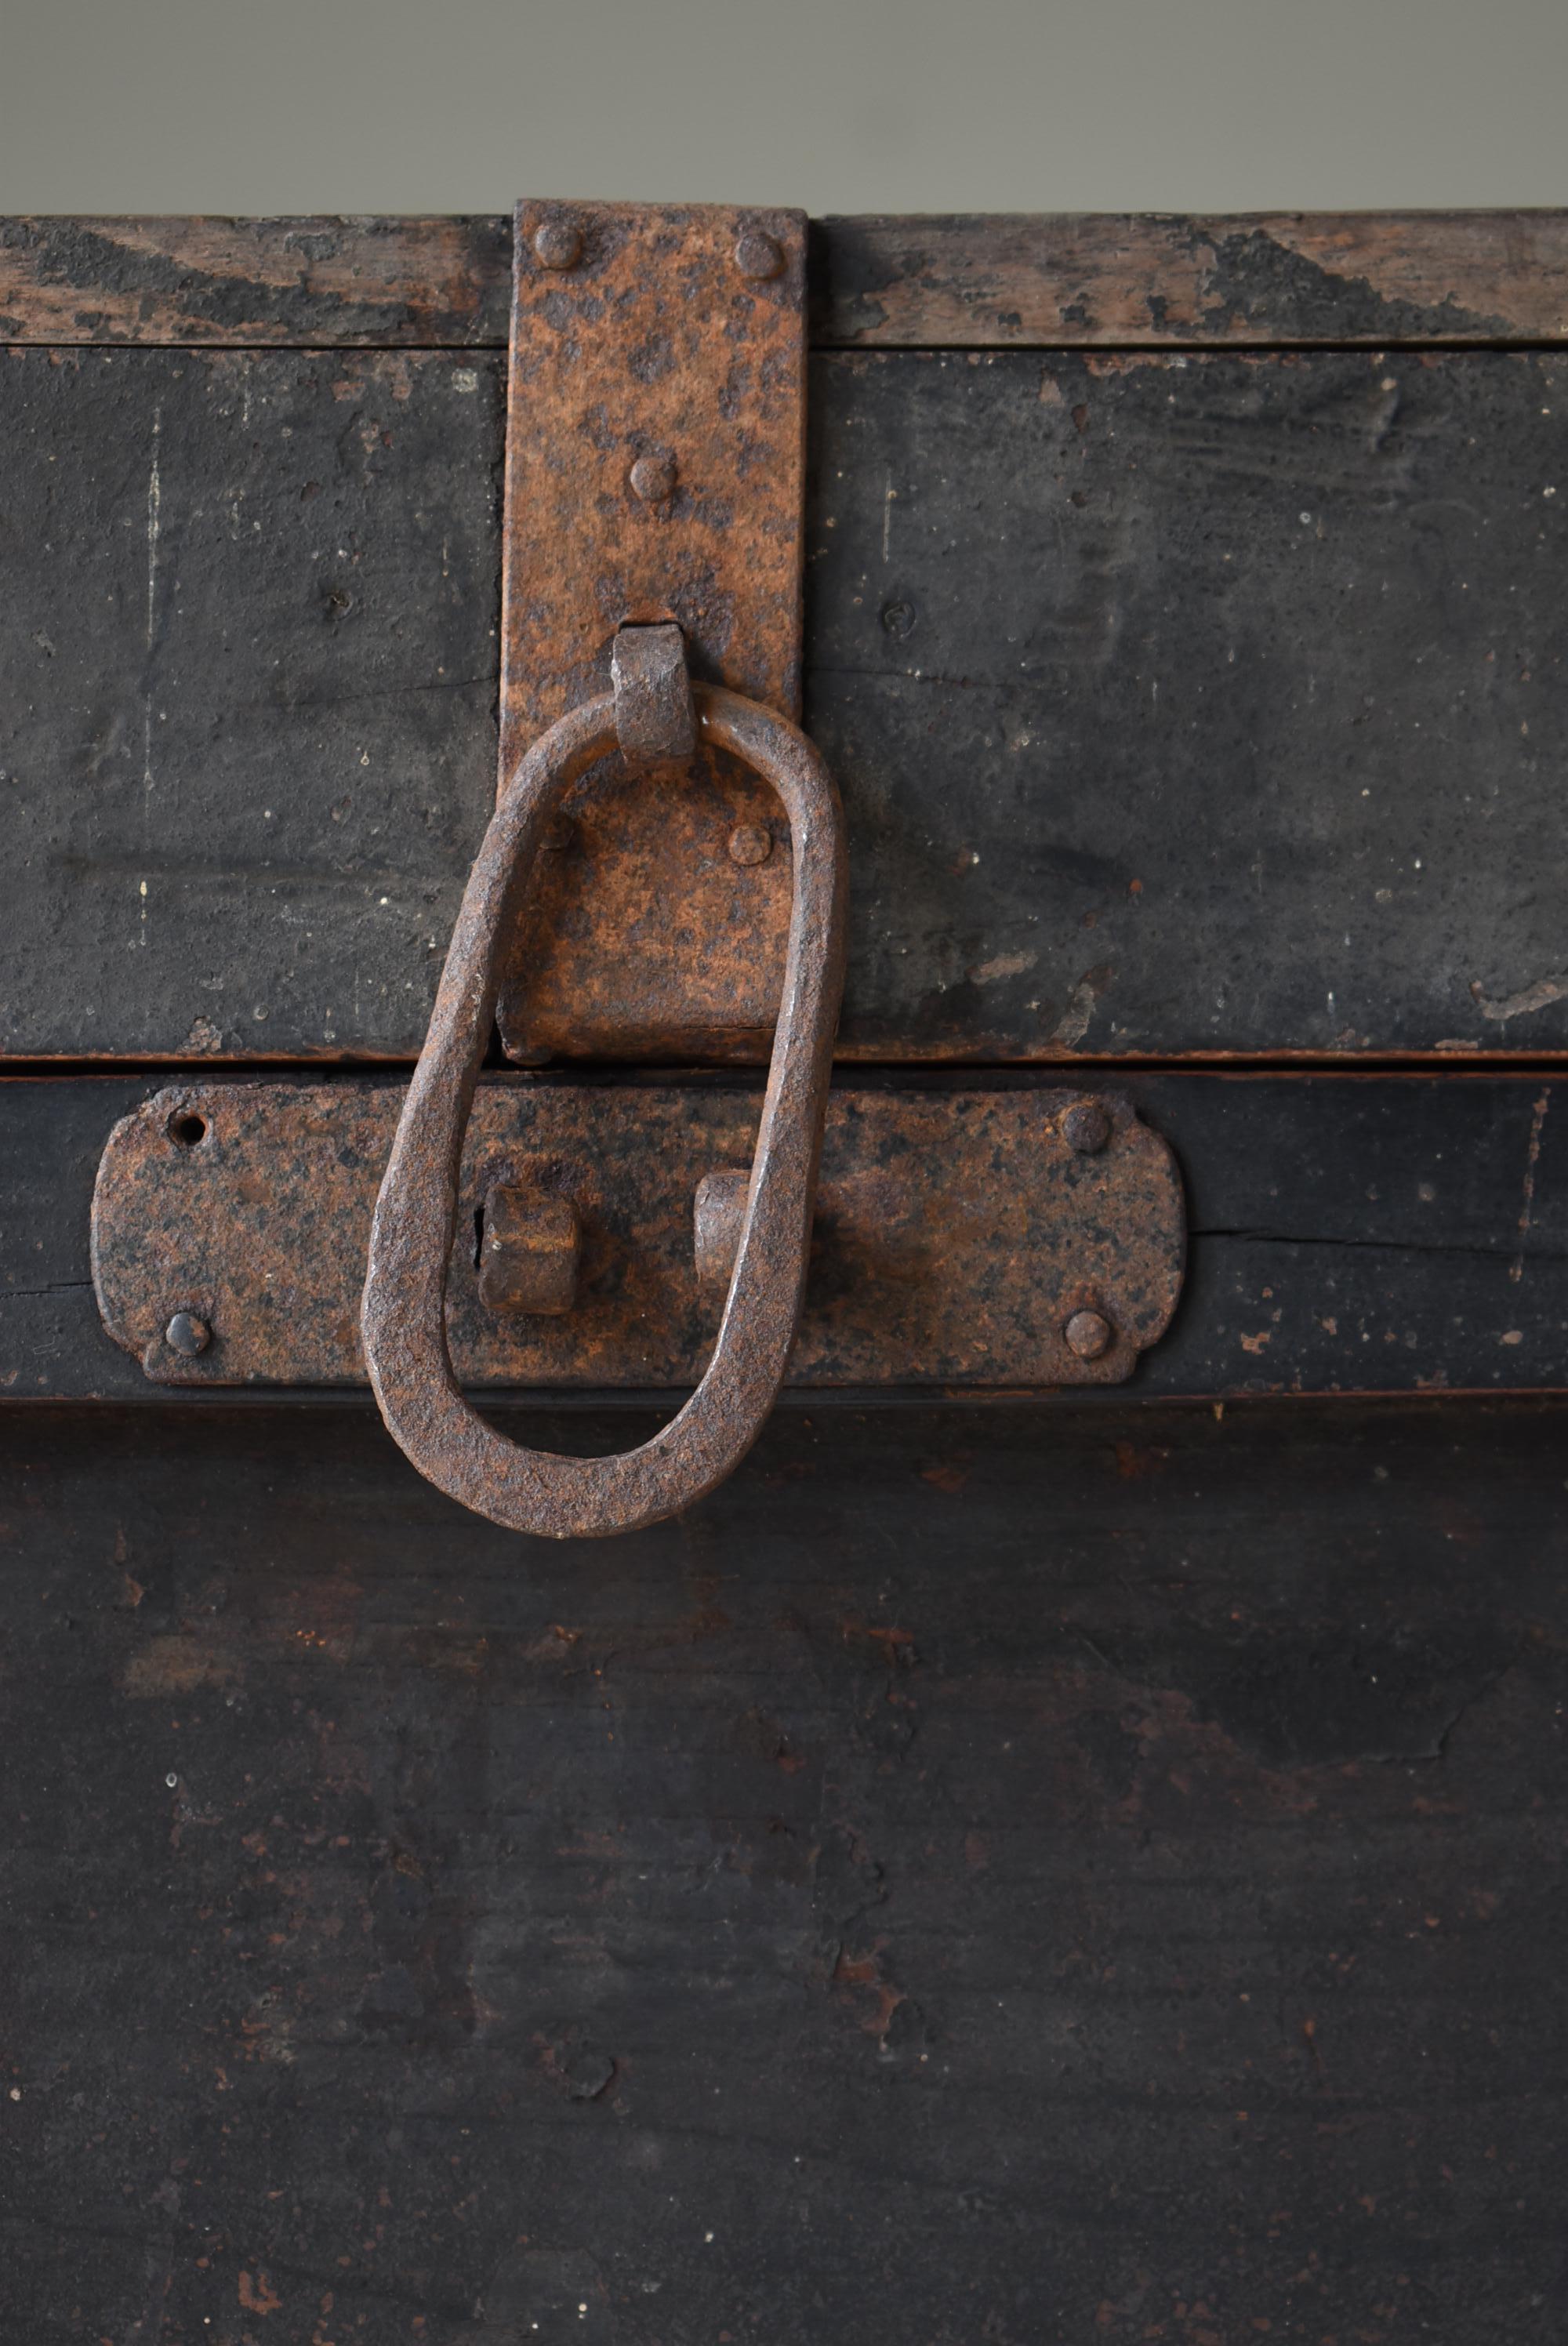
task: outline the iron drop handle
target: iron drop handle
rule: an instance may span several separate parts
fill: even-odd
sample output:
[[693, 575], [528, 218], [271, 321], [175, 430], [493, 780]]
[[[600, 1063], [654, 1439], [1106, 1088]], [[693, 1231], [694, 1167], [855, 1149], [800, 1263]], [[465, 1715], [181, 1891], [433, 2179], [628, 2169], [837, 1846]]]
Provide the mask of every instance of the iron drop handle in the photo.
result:
[[[734, 754], [776, 791], [789, 820], [793, 851], [793, 896], [782, 996], [740, 1239], [713, 1356], [699, 1385], [672, 1421], [636, 1451], [593, 1459], [535, 1451], [508, 1441], [467, 1402], [455, 1382], [445, 1331], [445, 1288], [457, 1215], [462, 1153], [475, 1084], [492, 1029], [501, 953], [552, 813], [587, 767], [618, 745], [645, 759], [657, 753], [660, 722], [648, 720], [648, 661], [616, 668], [617, 690], [580, 704], [545, 732], [522, 757], [498, 801], [464, 892], [427, 1035], [402, 1110], [375, 1209], [361, 1310], [361, 1341], [372, 1385], [386, 1426], [416, 1469], [448, 1495], [504, 1527], [549, 1537], [594, 1536], [635, 1529], [677, 1512], [708, 1493], [740, 1462], [759, 1432], [782, 1382], [799, 1320], [843, 968], [847, 882], [842, 817], [836, 786], [814, 746], [783, 716], [721, 688], [691, 687], [699, 737]], [[673, 657], [655, 661], [654, 687], [688, 709], [677, 629], [626, 630], [674, 642]]]

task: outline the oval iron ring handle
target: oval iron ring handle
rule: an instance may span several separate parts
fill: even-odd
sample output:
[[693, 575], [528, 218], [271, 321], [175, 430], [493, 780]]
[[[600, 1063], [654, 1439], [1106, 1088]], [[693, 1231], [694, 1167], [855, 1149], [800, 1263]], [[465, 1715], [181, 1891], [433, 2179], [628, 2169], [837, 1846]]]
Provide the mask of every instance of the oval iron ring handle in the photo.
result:
[[711, 1490], [742, 1458], [761, 1429], [785, 1373], [799, 1316], [842, 977], [847, 885], [841, 810], [835, 784], [811, 742], [783, 717], [727, 690], [693, 687], [703, 737], [737, 756], [777, 792], [789, 821], [794, 860], [793, 898], [782, 996], [740, 1242], [714, 1353], [702, 1381], [676, 1418], [636, 1451], [593, 1459], [528, 1450], [503, 1437], [464, 1401], [453, 1372], [445, 1331], [445, 1289], [455, 1226], [462, 1152], [476, 1080], [492, 1029], [501, 954], [551, 812], [586, 768], [617, 743], [612, 697], [580, 704], [542, 735], [520, 761], [493, 815], [463, 895], [427, 1036], [405, 1100], [375, 1209], [361, 1318], [364, 1356], [382, 1416], [404, 1454], [427, 1479], [460, 1503], [507, 1528], [552, 1537], [588, 1536], [634, 1529], [676, 1512]]

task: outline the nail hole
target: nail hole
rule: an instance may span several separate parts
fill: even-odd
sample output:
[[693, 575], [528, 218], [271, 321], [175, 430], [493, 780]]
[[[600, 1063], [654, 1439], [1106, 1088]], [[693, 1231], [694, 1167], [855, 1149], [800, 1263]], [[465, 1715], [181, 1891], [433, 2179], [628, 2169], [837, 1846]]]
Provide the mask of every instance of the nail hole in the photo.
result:
[[208, 1126], [205, 1117], [192, 1112], [179, 1112], [170, 1117], [167, 1127], [169, 1137], [178, 1146], [191, 1149], [199, 1145], [207, 1135]]
[[474, 1239], [473, 1260], [474, 1269], [479, 1270], [483, 1260], [484, 1221], [484, 1209], [482, 1203], [474, 1209], [473, 1220]]

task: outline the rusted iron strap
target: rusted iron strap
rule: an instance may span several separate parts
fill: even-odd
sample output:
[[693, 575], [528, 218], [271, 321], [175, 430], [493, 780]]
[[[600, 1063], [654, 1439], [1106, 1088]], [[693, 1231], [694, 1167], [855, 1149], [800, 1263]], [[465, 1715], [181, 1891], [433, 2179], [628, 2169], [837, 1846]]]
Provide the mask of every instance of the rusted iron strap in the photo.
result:
[[[805, 410], [805, 215], [728, 208], [522, 203], [516, 209], [504, 540], [501, 773], [507, 774], [535, 733], [610, 683], [610, 665], [647, 652], [626, 633], [678, 624], [696, 675], [796, 718], [799, 709]], [[523, 903], [497, 1005], [503, 1044], [515, 1060], [594, 1056], [768, 1058], [791, 904], [787, 831], [767, 788], [707, 743], [681, 748], [673, 724], [656, 735], [621, 724], [619, 755], [596, 760], [572, 796], [556, 842]], [[653, 756], [687, 760], [683, 785], [650, 798], [634, 767]], [[729, 847], [740, 832], [765, 844], [750, 861]]]
[[793, 211], [524, 201], [516, 206], [504, 532], [501, 773], [508, 774], [534, 736], [607, 686], [610, 642], [620, 626], [679, 623], [695, 676], [799, 717], [804, 461], [805, 215]]
[[[1168, 1147], [1115, 1090], [924, 1088], [834, 1090], [829, 1101], [805, 1310], [788, 1378], [792, 1386], [1025, 1387], [1118, 1383], [1169, 1321], [1182, 1279], [1182, 1187]], [[510, 1076], [478, 1086], [463, 1160], [447, 1290], [447, 1322], [455, 1372], [470, 1388], [675, 1388], [694, 1382], [712, 1348], [732, 1258], [735, 1194], [755, 1146], [761, 1098], [737, 1087], [589, 1086]], [[101, 1164], [93, 1247], [101, 1305], [111, 1333], [165, 1386], [363, 1384], [356, 1311], [374, 1198], [396, 1122], [402, 1087], [374, 1077], [270, 1085], [214, 1080], [168, 1088], [117, 1127]], [[1064, 1331], [1080, 1311], [1097, 1311], [1114, 1331], [1107, 1350], [1089, 1360], [1073, 1352]], [[176, 1350], [166, 1331], [181, 1311], [211, 1331], [199, 1354]], [[570, 1308], [558, 1312], [542, 1270], [554, 1261], [565, 1294], [566, 1254], [575, 1273]], [[698, 1260], [718, 1247], [717, 1286], [700, 1276]], [[518, 1225], [515, 1193], [540, 1207]]]
[[818, 1160], [842, 979], [846, 877], [841, 814], [834, 784], [817, 752], [787, 719], [725, 690], [702, 685], [696, 695], [702, 729], [764, 778], [779, 796], [796, 845], [789, 962], [743, 1229], [714, 1354], [692, 1399], [652, 1441], [624, 1455], [590, 1460], [529, 1451], [504, 1439], [463, 1399], [449, 1360], [445, 1311], [448, 1268], [457, 1223], [461, 1157], [476, 1077], [492, 1030], [500, 947], [514, 902], [560, 797], [615, 738], [615, 703], [602, 696], [558, 720], [523, 759], [491, 821], [464, 893], [425, 1044], [404, 1103], [372, 1222], [361, 1324], [366, 1364], [383, 1418], [405, 1454], [427, 1478], [459, 1502], [510, 1528], [551, 1536], [595, 1535], [636, 1528], [689, 1504], [729, 1473], [755, 1440], [781, 1383], [796, 1331], [805, 1279]]

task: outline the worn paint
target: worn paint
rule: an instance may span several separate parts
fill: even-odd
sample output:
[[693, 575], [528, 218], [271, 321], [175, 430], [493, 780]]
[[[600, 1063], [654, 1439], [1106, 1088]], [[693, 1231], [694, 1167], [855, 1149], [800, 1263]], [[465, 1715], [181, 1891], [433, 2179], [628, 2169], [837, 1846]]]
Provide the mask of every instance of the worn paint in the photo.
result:
[[[10, 1652], [0, 1691], [7, 1755], [6, 2319], [18, 2341], [201, 2341], [470, 2346], [767, 2340], [769, 2346], [1146, 2346], [1406, 2336], [1430, 2346], [1552, 2339], [1562, 2263], [1562, 1932], [1568, 1635], [1560, 1403], [1143, 1409], [1110, 1395], [1091, 1409], [789, 1410], [700, 1514], [601, 1547], [524, 1541], [463, 1515], [409, 1472], [366, 1411], [224, 1405], [0, 1413]], [[240, 1670], [148, 1700], [133, 1689], [135, 1658], [171, 1634]], [[610, 1448], [653, 1412], [583, 1412], [573, 1438]], [[148, 1599], [128, 1612], [108, 1596], [120, 1531]], [[505, 1411], [523, 1440], [550, 1440], [558, 1413]]]
[[[1568, 213], [1557, 209], [1235, 215], [993, 215], [840, 218], [813, 223], [812, 336], [818, 343], [866, 347], [1217, 343], [1558, 342], [1568, 337]], [[14, 342], [467, 346], [506, 347], [514, 220], [493, 215], [447, 218], [16, 218], [0, 224], [0, 325]]]

